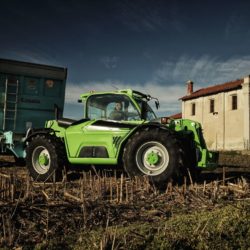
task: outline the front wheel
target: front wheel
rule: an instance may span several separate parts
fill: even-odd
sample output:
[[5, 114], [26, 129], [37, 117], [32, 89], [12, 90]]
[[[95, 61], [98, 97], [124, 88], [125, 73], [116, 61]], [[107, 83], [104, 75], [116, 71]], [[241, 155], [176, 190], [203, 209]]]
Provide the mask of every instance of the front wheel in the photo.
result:
[[145, 175], [149, 176], [150, 180], [153, 184], [159, 188], [165, 188], [168, 182], [176, 179], [179, 174], [181, 162], [180, 148], [179, 148], [177, 139], [169, 131], [165, 130], [155, 129], [157, 130], [141, 131], [135, 133], [128, 141], [124, 149], [123, 159], [124, 167], [126, 171], [130, 177], [141, 175]]
[[63, 168], [65, 164], [64, 160], [65, 156], [63, 154], [63, 145], [61, 141], [60, 143], [59, 138], [48, 135], [35, 135], [31, 140], [28, 145], [26, 149], [27, 156], [26, 159], [27, 167], [29, 171], [31, 177], [36, 181], [52, 181], [61, 179], [62, 175]]

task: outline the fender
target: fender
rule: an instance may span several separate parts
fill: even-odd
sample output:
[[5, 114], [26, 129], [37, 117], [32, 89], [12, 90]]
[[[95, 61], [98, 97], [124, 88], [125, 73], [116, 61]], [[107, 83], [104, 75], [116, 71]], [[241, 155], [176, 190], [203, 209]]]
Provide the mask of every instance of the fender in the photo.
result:
[[55, 135], [56, 132], [58, 132], [50, 128], [41, 128], [39, 129], [32, 129], [28, 131], [25, 138], [24, 139], [24, 143], [28, 142], [32, 139], [31, 138], [39, 134], [50, 134]]
[[137, 131], [142, 130], [157, 129], [161, 129], [167, 131], [171, 134], [176, 134], [176, 132], [170, 129], [165, 125], [160, 123], [161, 122], [155, 121], [151, 121], [153, 122], [144, 123], [137, 126], [133, 129], [131, 131], [123, 140], [120, 144], [119, 149], [118, 161], [121, 160], [123, 148], [125, 147], [125, 145], [131, 136], [133, 136]]
[[167, 131], [172, 134], [175, 134], [175, 131], [170, 129], [164, 124], [161, 123], [159, 119], [159, 122], [158, 120], [154, 120], [152, 121], [151, 121], [147, 123], [143, 123], [139, 125], [133, 130], [129, 133], [128, 137], [132, 136], [135, 133], [140, 130], [159, 129], [161, 129]]

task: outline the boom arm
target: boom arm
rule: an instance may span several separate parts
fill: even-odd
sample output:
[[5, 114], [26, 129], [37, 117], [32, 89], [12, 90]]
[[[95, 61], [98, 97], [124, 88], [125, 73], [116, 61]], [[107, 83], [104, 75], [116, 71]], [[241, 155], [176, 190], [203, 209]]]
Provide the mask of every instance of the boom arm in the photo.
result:
[[198, 158], [198, 162], [197, 166], [203, 168], [213, 168], [217, 166], [217, 162], [218, 154], [217, 152], [209, 152], [208, 150], [203, 136], [201, 124], [197, 122], [187, 119], [177, 119], [171, 121], [169, 127], [173, 129], [177, 132], [186, 133], [190, 133], [190, 130], [191, 131], [193, 135], [193, 139], [195, 143], [196, 149], [198, 152], [199, 157]]

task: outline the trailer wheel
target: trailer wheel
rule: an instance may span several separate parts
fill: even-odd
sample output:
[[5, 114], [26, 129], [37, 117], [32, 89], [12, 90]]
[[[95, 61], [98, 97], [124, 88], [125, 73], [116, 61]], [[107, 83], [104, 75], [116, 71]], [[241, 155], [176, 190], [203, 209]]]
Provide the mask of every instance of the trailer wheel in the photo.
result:
[[180, 153], [180, 149], [178, 145], [177, 140], [169, 131], [165, 130], [155, 129], [157, 130], [141, 131], [135, 133], [128, 141], [124, 149], [123, 158], [124, 167], [129, 176], [132, 177], [140, 175], [145, 175], [149, 176], [151, 182], [157, 187], [161, 189], [165, 188], [168, 182], [172, 180], [175, 180], [178, 175], [180, 169], [181, 157]]
[[65, 164], [64, 160], [65, 156], [63, 150], [63, 144], [59, 141], [57, 137], [53, 137], [49, 135], [35, 135], [31, 140], [28, 145], [26, 149], [27, 156], [26, 159], [27, 167], [29, 171], [31, 177], [36, 181], [53, 181], [61, 179], [62, 175], [63, 168]]
[[18, 166], [22, 167], [26, 166], [26, 162], [24, 158], [19, 158], [15, 156], [14, 157], [15, 161], [15, 165]]

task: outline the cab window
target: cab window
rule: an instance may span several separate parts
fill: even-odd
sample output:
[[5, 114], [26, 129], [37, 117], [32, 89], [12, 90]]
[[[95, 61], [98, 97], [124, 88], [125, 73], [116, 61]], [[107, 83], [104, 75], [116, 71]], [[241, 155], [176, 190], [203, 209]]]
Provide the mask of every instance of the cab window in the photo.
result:
[[134, 105], [131, 101], [126, 95], [116, 94], [104, 94], [100, 95], [94, 95], [89, 97], [87, 101], [87, 117], [91, 119], [99, 119], [122, 120], [140, 120], [140, 114]]

